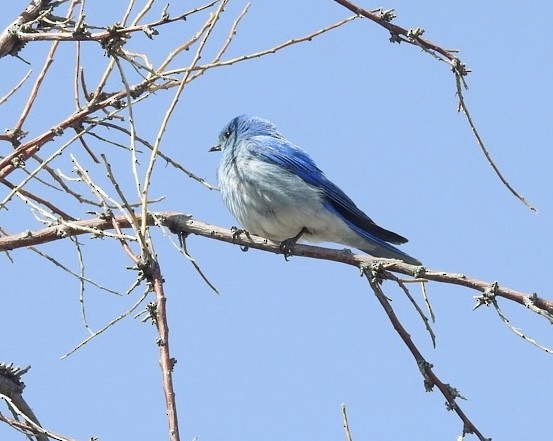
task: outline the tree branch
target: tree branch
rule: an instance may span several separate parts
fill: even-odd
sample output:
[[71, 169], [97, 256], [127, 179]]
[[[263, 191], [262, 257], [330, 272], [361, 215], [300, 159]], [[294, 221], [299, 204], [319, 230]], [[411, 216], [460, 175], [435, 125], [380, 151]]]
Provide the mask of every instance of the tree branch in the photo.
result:
[[[338, 262], [360, 268], [364, 268], [378, 262], [382, 262], [385, 270], [410, 276], [423, 281], [432, 281], [462, 286], [482, 293], [486, 298], [501, 297], [517, 303], [527, 308], [529, 304], [533, 305], [530, 309], [535, 313], [543, 312], [548, 319], [553, 313], [553, 301], [539, 297], [535, 292], [531, 294], [500, 286], [495, 282], [483, 281], [458, 273], [431, 270], [424, 267], [410, 265], [398, 260], [378, 259], [367, 255], [355, 254], [346, 249], [339, 250], [307, 245], [296, 244], [292, 249], [292, 255]], [[72, 222], [35, 231], [28, 231], [8, 236], [0, 237], [0, 251], [7, 251], [50, 242], [72, 236], [88, 234], [92, 231], [100, 237], [104, 231], [112, 229], [115, 222], [120, 228], [128, 228], [132, 226], [125, 214], [111, 218], [94, 218]], [[188, 215], [176, 212], [158, 212], [155, 216], [161, 220], [161, 224], [175, 233], [187, 233], [238, 245], [247, 248], [253, 248], [278, 254], [283, 254], [280, 243], [268, 240], [258, 236], [247, 234], [237, 235], [231, 230], [199, 221]], [[152, 226], [156, 224], [155, 219], [148, 215], [147, 225]], [[136, 222], [141, 222], [141, 215], [135, 214]], [[482, 303], [487, 304], [484, 299]]]
[[360, 7], [347, 0], [333, 0], [349, 10], [374, 22], [388, 30], [391, 34], [390, 41], [399, 43], [403, 42], [414, 45], [419, 47], [439, 60], [445, 62], [451, 66], [451, 69], [455, 76], [456, 86], [456, 92], [458, 99], [458, 111], [462, 111], [465, 116], [478, 145], [495, 174], [506, 188], [519, 200], [532, 211], [536, 212], [537, 210], [524, 196], [515, 189], [503, 175], [499, 168], [495, 163], [475, 125], [471, 117], [463, 95], [463, 88], [468, 89], [467, 85], [464, 78], [470, 71], [462, 61], [456, 56], [457, 50], [448, 50], [421, 37], [425, 30], [421, 28], [407, 29], [391, 23], [391, 20], [396, 17], [392, 10], [384, 11], [380, 10], [370, 11]]
[[173, 370], [176, 360], [170, 357], [169, 338], [169, 331], [166, 308], [166, 298], [164, 294], [163, 283], [163, 279], [159, 264], [156, 260], [150, 264], [151, 271], [150, 278], [156, 297], [156, 304], [154, 322], [158, 331], [158, 344], [160, 352], [160, 363], [163, 379], [163, 385], [168, 419], [170, 440], [173, 441], [180, 441], [176, 401], [172, 377]]
[[19, 31], [24, 25], [29, 23], [36, 19], [39, 15], [49, 7], [51, 0], [32, 0], [24, 11], [0, 34], [0, 58], [9, 54], [16, 55], [24, 45], [20, 40], [18, 36]]

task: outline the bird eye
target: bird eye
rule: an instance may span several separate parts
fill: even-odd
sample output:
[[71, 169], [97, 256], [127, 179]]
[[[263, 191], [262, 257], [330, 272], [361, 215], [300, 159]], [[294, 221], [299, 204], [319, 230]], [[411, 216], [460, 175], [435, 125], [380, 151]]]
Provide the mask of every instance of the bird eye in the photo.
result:
[[224, 133], [224, 138], [227, 139], [230, 137], [231, 133], [230, 129], [228, 130]]

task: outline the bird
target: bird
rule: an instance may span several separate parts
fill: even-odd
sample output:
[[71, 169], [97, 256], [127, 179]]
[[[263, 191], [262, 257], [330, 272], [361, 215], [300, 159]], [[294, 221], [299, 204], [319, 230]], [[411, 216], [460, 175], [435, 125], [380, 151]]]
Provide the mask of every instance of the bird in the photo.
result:
[[328, 179], [307, 153], [286, 139], [270, 121], [257, 117], [238, 115], [226, 124], [220, 133], [218, 143], [208, 151], [220, 151], [222, 155], [217, 171], [219, 187], [223, 199], [230, 211], [247, 232], [284, 244], [293, 245], [299, 240], [317, 243], [328, 242], [353, 247], [377, 258], [397, 259], [412, 265], [422, 265], [420, 261], [393, 246], [406, 243], [405, 237], [379, 226], [368, 216], [336, 185]]

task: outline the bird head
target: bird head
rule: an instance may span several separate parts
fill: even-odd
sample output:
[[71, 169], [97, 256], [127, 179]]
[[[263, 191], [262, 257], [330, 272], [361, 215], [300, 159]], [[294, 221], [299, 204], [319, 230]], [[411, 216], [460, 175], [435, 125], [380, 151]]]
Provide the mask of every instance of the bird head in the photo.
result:
[[223, 151], [230, 146], [232, 146], [241, 141], [254, 136], [268, 136], [282, 138], [282, 136], [271, 122], [261, 118], [244, 115], [239, 115], [232, 119], [221, 131], [219, 135], [219, 143], [211, 148], [209, 151]]

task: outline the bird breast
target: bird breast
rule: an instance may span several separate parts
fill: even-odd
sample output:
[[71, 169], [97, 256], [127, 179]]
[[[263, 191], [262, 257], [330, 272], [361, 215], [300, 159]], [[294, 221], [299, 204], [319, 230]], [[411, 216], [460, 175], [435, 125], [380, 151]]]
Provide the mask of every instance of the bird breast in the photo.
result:
[[337, 229], [343, 232], [345, 224], [334, 216], [330, 216], [324, 205], [322, 192], [299, 177], [277, 165], [263, 161], [252, 155], [240, 158], [230, 157], [222, 163], [218, 171], [221, 192], [224, 201], [233, 214], [248, 232], [277, 241], [281, 241], [296, 236], [305, 226], [308, 230], [304, 238], [310, 241], [324, 241], [329, 234], [335, 234]]

